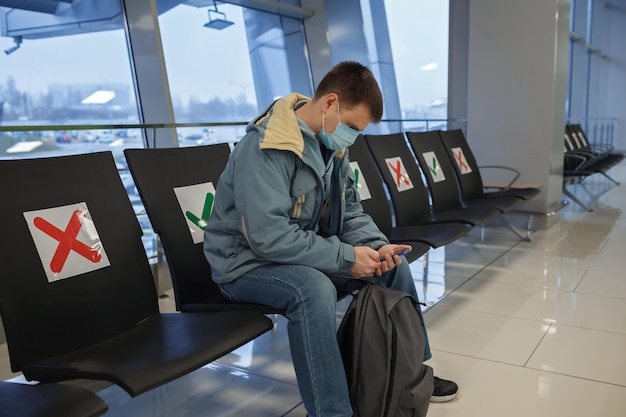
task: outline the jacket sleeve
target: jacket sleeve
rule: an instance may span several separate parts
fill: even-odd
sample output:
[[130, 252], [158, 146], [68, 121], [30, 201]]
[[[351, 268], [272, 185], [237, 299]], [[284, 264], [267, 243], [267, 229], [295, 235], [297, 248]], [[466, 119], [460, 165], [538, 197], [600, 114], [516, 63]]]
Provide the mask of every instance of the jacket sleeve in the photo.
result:
[[379, 229], [371, 217], [364, 212], [360, 202], [360, 198], [355, 186], [355, 178], [349, 163], [348, 154], [342, 159], [343, 169], [347, 169], [347, 181], [345, 193], [345, 208], [344, 221], [342, 231], [341, 240], [354, 246], [368, 246], [375, 249], [389, 243], [388, 239]]
[[274, 150], [261, 150], [253, 140], [238, 144], [244, 149], [237, 149], [238, 157], [234, 167], [235, 189], [235, 205], [239, 221], [240, 229], [252, 251], [259, 257], [271, 262], [290, 264], [308, 265], [327, 273], [347, 272], [352, 266], [355, 259], [354, 248], [349, 244], [341, 242], [337, 236], [325, 238], [319, 235], [313, 230], [303, 230], [299, 224], [291, 221], [290, 213], [292, 209], [291, 182], [301, 161], [293, 152]]

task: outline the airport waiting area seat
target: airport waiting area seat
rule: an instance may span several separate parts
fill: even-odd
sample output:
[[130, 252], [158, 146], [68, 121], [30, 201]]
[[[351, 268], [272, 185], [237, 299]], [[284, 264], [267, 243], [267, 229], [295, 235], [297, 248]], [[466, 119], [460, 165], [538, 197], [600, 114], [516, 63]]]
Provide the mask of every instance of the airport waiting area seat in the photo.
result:
[[466, 223], [460, 222], [439, 223], [398, 226], [393, 225], [392, 211], [383, 182], [373, 157], [370, 152], [363, 136], [359, 136], [355, 142], [348, 150], [348, 156], [355, 175], [355, 182], [361, 198], [361, 204], [365, 213], [369, 215], [392, 243], [401, 243], [410, 244], [415, 248], [411, 254], [412, 258], [417, 254], [416, 243], [422, 242], [432, 248], [440, 247], [457, 240], [469, 232], [473, 226]]
[[28, 384], [0, 381], [0, 417], [96, 417], [105, 414], [108, 409], [107, 404], [95, 394], [87, 389], [82, 387], [64, 384]]
[[529, 236], [521, 233], [504, 215], [512, 212], [526, 200], [512, 195], [492, 196], [487, 196], [487, 192], [472, 194], [468, 192], [463, 193], [463, 187], [455, 173], [454, 166], [454, 161], [446, 151], [444, 144], [441, 140], [439, 131], [426, 131], [424, 132], [406, 132], [407, 138], [425, 178], [434, 205], [448, 207], [461, 207], [473, 209], [495, 209], [499, 211], [499, 219], [514, 233], [523, 240], [529, 240]]
[[3, 231], [0, 241], [0, 307], [12, 372], [21, 372], [27, 380], [49, 383], [77, 379], [108, 381], [122, 387], [132, 398], [195, 370], [230, 352], [271, 329], [273, 323], [262, 314], [248, 311], [233, 311], [196, 314], [159, 312], [158, 299], [152, 272], [141, 238], [142, 231], [119, 175], [112, 153], [107, 151], [68, 156], [0, 161], [0, 175], [4, 196], [0, 209], [0, 227]]
[[263, 305], [231, 302], [223, 296], [218, 286], [211, 278], [210, 266], [203, 253], [204, 230], [212, 209], [217, 184], [229, 158], [230, 148], [227, 143], [179, 148], [126, 149], [124, 152], [128, 166], [154, 231], [159, 237], [172, 280], [176, 309], [183, 312], [197, 312], [235, 310], [253, 310], [267, 314], [284, 314], [283, 310]]
[[[529, 200], [539, 194], [541, 190], [538, 186], [528, 186], [516, 184], [517, 179], [520, 177], [521, 173], [517, 170], [511, 167], [496, 165], [479, 166], [475, 156], [469, 145], [465, 136], [461, 129], [453, 129], [438, 132], [441, 140], [449, 157], [453, 162], [454, 171], [460, 187], [461, 195], [463, 200], [470, 200], [478, 198], [490, 198], [513, 197], [519, 198], [523, 200]], [[503, 184], [498, 191], [485, 191], [486, 187], [481, 174], [481, 169], [494, 169], [512, 172], [514, 178], [507, 178], [497, 182]]]
[[[480, 226], [496, 218], [501, 213], [497, 209], [488, 207], [482, 208], [465, 208], [459, 203], [451, 204], [447, 201], [437, 201], [434, 196], [430, 195], [426, 186], [423, 182], [419, 167], [405, 140], [404, 133], [393, 133], [380, 135], [364, 135], [367, 143], [389, 192], [395, 210], [397, 226], [432, 223], [464, 223], [474, 226]], [[429, 200], [432, 196], [432, 208]]]
[[564, 137], [563, 185], [563, 194], [584, 209], [588, 211], [593, 212], [593, 208], [575, 195], [568, 187], [572, 185], [583, 184], [584, 181], [595, 174], [599, 174], [610, 181], [614, 185], [619, 185], [621, 184], [608, 174], [608, 171], [624, 159], [624, 154], [614, 151], [613, 147], [608, 144], [604, 144], [594, 145], [590, 143], [580, 124], [569, 124], [565, 126]]
[[576, 155], [585, 158], [585, 163], [579, 169], [600, 174], [616, 185], [620, 184], [606, 172], [621, 162], [625, 158], [623, 153], [614, 152], [612, 146], [606, 145], [591, 145], [588, 140], [580, 124], [570, 124], [565, 126], [565, 154], [569, 156]]

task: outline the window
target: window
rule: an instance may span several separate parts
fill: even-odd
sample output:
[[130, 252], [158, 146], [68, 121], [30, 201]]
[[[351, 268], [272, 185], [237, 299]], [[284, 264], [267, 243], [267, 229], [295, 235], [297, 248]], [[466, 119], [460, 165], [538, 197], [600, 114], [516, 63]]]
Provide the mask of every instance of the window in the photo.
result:
[[[277, 97], [286, 95], [292, 91], [292, 76], [289, 68], [297, 68], [306, 62], [302, 24], [300, 20], [217, 2], [208, 6], [198, 7], [181, 4], [159, 14], [159, 24], [168, 79], [176, 123], [199, 123], [240, 122], [240, 125], [212, 127], [201, 126], [178, 128], [179, 146], [238, 141], [245, 133], [245, 124], [256, 116]], [[310, 77], [305, 73], [307, 80], [310, 85]], [[302, 78], [302, 70], [296, 74]]]
[[[449, 5], [448, 1], [424, 0], [385, 0], [385, 6], [399, 99], [403, 119], [447, 119], [448, 69], [448, 39]], [[428, 129], [442, 128], [436, 123], [430, 123]]]
[[[79, 2], [75, 5], [57, 2], [55, 7], [47, 9], [39, 2], [24, 2], [20, 8], [0, 7], [0, 48], [5, 52], [0, 55], [0, 123], [4, 126], [79, 125], [92, 124], [101, 125], [138, 123], [138, 114], [123, 23], [120, 0], [101, 0], [97, 8], [87, 2]], [[36, 157], [117, 149], [134, 142], [143, 147], [138, 131], [113, 131], [102, 129], [88, 131], [67, 129], [47, 132], [36, 131], [0, 132], [0, 158]]]

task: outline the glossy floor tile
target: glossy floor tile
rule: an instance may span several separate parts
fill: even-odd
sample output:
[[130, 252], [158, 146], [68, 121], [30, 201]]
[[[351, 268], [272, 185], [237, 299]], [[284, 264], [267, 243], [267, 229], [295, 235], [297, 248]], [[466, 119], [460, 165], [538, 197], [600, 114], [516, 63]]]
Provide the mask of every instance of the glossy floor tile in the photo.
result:
[[[420, 299], [427, 304], [424, 313], [434, 358], [428, 362], [438, 376], [455, 380], [460, 386], [459, 397], [450, 403], [431, 404], [428, 417], [591, 417], [623, 417], [626, 412], [626, 293], [626, 215], [626, 186], [614, 186], [605, 178], [593, 176], [581, 185], [570, 186], [571, 191], [594, 211], [588, 211], [572, 202], [558, 213], [561, 220], [548, 229], [534, 231], [530, 242], [522, 241], [498, 220], [474, 230], [454, 243], [433, 250], [410, 265]], [[136, 398], [131, 398], [117, 386], [97, 381], [73, 381], [98, 393], [110, 405], [107, 416], [212, 417], [305, 417], [292, 364], [284, 316], [270, 316], [274, 323], [273, 330], [199, 370]], [[0, 378], [25, 383], [23, 376], [10, 372], [6, 345], [0, 345]], [[611, 176], [626, 184], [626, 166], [625, 162], [611, 170]], [[174, 311], [173, 294], [159, 300], [161, 311]], [[339, 323], [350, 301], [349, 297], [338, 302], [337, 319]]]
[[455, 378], [461, 388], [457, 399], [447, 403], [431, 403], [427, 417], [591, 417], [623, 417], [626, 406], [626, 387], [517, 366], [513, 365], [442, 352], [436, 352], [432, 363], [438, 374]]
[[527, 367], [576, 377], [618, 385], [626, 388], [626, 362], [623, 357], [626, 350], [626, 333], [607, 332], [577, 327], [573, 327], [556, 323], [550, 327], [545, 337], [528, 362]]

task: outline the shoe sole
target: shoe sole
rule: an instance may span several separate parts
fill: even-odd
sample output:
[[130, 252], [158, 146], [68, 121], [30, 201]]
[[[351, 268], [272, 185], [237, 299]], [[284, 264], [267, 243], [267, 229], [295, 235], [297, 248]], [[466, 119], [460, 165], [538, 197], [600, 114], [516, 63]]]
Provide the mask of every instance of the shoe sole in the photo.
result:
[[448, 402], [457, 397], [458, 391], [453, 394], [452, 394], [445, 396], [431, 396], [430, 401], [431, 402], [440, 403], [444, 402]]

